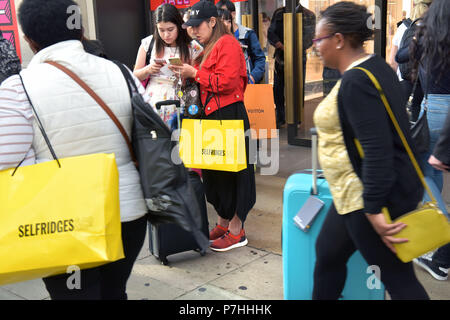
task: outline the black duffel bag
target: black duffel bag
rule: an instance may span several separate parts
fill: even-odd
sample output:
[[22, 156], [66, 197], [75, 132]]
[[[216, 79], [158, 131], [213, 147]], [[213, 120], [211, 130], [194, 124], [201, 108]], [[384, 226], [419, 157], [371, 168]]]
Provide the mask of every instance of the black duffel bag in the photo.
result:
[[[206, 250], [209, 245], [209, 240], [202, 230], [202, 219], [200, 209], [194, 192], [188, 178], [188, 172], [179, 157], [178, 143], [171, 140], [171, 131], [152, 107], [143, 100], [128, 69], [119, 62], [115, 62], [121, 70], [127, 82], [131, 98], [133, 111], [132, 146], [137, 162], [144, 196], [149, 212], [148, 216], [151, 224], [175, 223], [193, 235], [201, 250]], [[179, 101], [173, 100], [165, 102], [179, 106]]]

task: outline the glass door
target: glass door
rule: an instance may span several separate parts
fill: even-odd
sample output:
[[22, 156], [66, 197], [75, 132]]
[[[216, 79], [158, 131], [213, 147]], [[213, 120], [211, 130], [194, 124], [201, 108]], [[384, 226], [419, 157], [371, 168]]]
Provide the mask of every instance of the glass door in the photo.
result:
[[[331, 90], [340, 77], [339, 71], [335, 70], [324, 68], [316, 50], [313, 46], [306, 51], [307, 59], [306, 70], [304, 108], [302, 122], [300, 123], [298, 137], [305, 139], [310, 139], [310, 135], [309, 131], [313, 124], [312, 116], [315, 110], [318, 105]], [[324, 10], [328, 7], [340, 1], [338, 0], [300, 0], [301, 4], [306, 8], [314, 12], [316, 16], [316, 23], [320, 17], [320, 12]], [[356, 3], [367, 6], [369, 11], [375, 12], [374, 0], [355, 0]], [[374, 39], [366, 42], [365, 47], [367, 53], [374, 53]]]
[[[330, 91], [340, 77], [338, 70], [331, 70], [323, 67], [322, 63], [314, 47], [306, 49], [306, 59], [307, 57], [304, 90], [304, 103], [297, 102], [295, 106], [290, 106], [286, 105], [286, 113], [288, 108], [297, 108], [298, 119], [295, 119], [296, 123], [296, 140], [300, 141], [299, 145], [310, 145], [310, 135], [309, 130], [313, 125], [312, 116], [317, 106]], [[267, 35], [267, 31], [273, 18], [273, 14], [275, 10], [285, 5], [287, 1], [279, 0], [257, 0], [258, 14], [258, 24], [259, 30], [254, 30], [259, 34], [260, 43], [266, 55], [266, 78], [264, 82], [274, 84], [274, 57], [275, 48], [268, 42]], [[391, 26], [393, 21], [397, 21], [402, 14], [405, 7], [404, 3], [409, 3], [413, 0], [389, 0], [388, 11], [394, 13], [387, 20], [388, 25], [387, 32], [387, 42], [389, 51], [390, 35], [393, 32]], [[316, 15], [316, 23], [320, 17], [320, 12], [332, 5], [343, 0], [300, 0], [300, 4], [311, 11]], [[382, 18], [382, 8], [376, 7], [376, 3], [379, 4], [381, 0], [353, 0], [353, 2], [366, 6], [373, 15], [376, 29], [381, 30], [381, 24], [377, 25]], [[365, 46], [366, 52], [372, 53], [376, 50], [375, 41], [371, 40], [366, 42]], [[250, 14], [249, 7], [247, 2], [240, 2], [241, 14]], [[298, 84], [299, 87], [294, 90], [301, 90], [301, 84]], [[294, 57], [300, 62], [302, 57]], [[286, 66], [286, 70], [293, 67], [291, 66]], [[399, 9], [397, 2], [401, 4]], [[281, 130], [286, 129], [282, 125]], [[302, 142], [299, 140], [306, 140]]]

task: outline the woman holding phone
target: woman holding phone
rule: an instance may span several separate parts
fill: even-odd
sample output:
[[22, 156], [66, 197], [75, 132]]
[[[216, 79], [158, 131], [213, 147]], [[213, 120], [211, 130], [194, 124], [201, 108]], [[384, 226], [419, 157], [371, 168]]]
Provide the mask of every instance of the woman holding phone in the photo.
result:
[[[177, 8], [170, 4], [161, 4], [155, 12], [156, 22], [156, 30], [154, 34], [142, 40], [137, 57], [133, 74], [146, 84], [146, 92], [150, 97], [150, 102], [152, 106], [161, 101], [177, 99], [176, 92], [176, 87], [178, 83], [178, 75], [168, 68], [169, 60], [174, 58], [178, 58], [184, 63], [190, 64], [199, 56], [203, 49], [198, 43], [190, 38], [185, 29], [182, 28], [183, 20]], [[164, 121], [168, 122], [175, 111], [175, 106], [164, 106], [159, 112]]]
[[[191, 27], [196, 38], [205, 47], [200, 63], [194, 67], [186, 63], [181, 66], [169, 66], [173, 70], [179, 72], [183, 78], [194, 78], [200, 87], [201, 99], [204, 106], [204, 119], [243, 120], [245, 131], [250, 128], [247, 113], [243, 103], [245, 90], [247, 83], [247, 74], [245, 60], [240, 44], [227, 30], [222, 21], [218, 16], [217, 8], [210, 1], [200, 1], [192, 7], [190, 17], [183, 27]], [[243, 226], [245, 219], [256, 202], [256, 195], [254, 169], [253, 165], [249, 165], [249, 141], [246, 137], [247, 168], [239, 172], [228, 172], [212, 170], [202, 170], [207, 200], [213, 205], [219, 216], [217, 225], [210, 233], [211, 249], [215, 251], [227, 251], [234, 248], [245, 246], [248, 242]]]

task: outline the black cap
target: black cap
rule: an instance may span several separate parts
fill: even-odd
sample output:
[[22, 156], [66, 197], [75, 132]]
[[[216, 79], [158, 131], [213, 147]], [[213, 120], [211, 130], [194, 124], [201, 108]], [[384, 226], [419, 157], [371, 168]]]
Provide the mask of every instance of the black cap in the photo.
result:
[[190, 16], [188, 21], [183, 24], [183, 28], [186, 28], [190, 26], [198, 26], [204, 21], [212, 17], [218, 17], [218, 12], [216, 6], [211, 2], [207, 0], [202, 0], [193, 5], [190, 11]]

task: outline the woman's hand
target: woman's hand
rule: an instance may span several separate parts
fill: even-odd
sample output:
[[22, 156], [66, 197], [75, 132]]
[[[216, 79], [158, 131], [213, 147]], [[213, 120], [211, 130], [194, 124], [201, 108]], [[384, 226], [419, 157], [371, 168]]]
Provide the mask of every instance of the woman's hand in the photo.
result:
[[169, 69], [173, 72], [181, 75], [183, 79], [191, 78], [195, 78], [197, 71], [197, 69], [192, 66], [188, 64], [184, 64], [180, 66], [174, 65], [169, 65]]
[[429, 159], [428, 158], [428, 163], [434, 167], [434, 168], [438, 170], [445, 171], [450, 169], [450, 167], [441, 162], [441, 161], [432, 155], [431, 155]]
[[151, 64], [150, 64], [146, 67], [146, 71], [148, 75], [154, 75], [159, 73], [161, 68], [165, 65], [164, 64], [160, 64], [155, 62]]
[[387, 223], [385, 216], [381, 213], [378, 214], [366, 214], [366, 216], [372, 225], [375, 230], [380, 236], [382, 240], [389, 249], [396, 255], [396, 251], [393, 245], [395, 243], [403, 243], [408, 242], [408, 239], [392, 237], [406, 227], [406, 224], [399, 222], [391, 224]]

